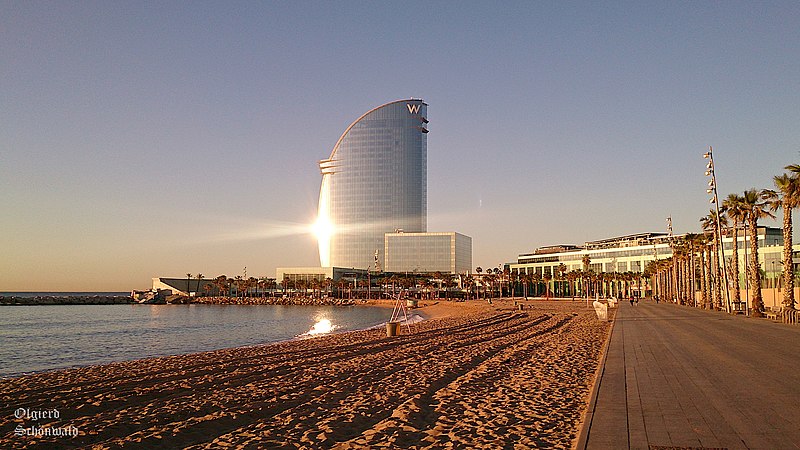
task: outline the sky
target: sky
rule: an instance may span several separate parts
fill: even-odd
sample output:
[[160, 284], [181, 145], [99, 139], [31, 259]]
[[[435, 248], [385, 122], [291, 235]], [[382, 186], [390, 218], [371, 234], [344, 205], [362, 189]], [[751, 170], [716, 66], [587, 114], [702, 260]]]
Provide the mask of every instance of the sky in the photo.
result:
[[428, 231], [458, 231], [473, 238], [473, 266], [494, 267], [543, 245], [572, 244], [641, 232], [666, 232], [666, 218], [671, 215], [675, 233], [700, 232], [699, 219], [710, 211], [702, 154], [713, 146], [720, 196], [753, 188], [773, 188], [772, 177], [800, 158], [800, 2], [783, 2], [306, 2], [68, 2], [2, 1], [0, 13], [0, 291], [121, 291], [150, 288], [152, 277], [191, 274], [274, 277], [276, 267], [319, 265], [316, 241], [308, 231], [315, 218], [321, 176], [316, 162], [327, 157], [344, 129], [366, 111], [388, 102], [412, 97], [425, 99], [428, 107]]

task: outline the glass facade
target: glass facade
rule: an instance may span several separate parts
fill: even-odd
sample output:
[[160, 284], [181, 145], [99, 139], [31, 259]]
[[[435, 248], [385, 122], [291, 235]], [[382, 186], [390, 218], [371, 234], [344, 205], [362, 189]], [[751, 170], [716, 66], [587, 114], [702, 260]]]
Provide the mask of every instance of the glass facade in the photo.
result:
[[385, 233], [386, 272], [428, 273], [439, 272], [456, 274], [469, 273], [472, 263], [472, 241], [470, 237], [454, 232], [431, 232], [427, 233]]
[[375, 268], [376, 255], [381, 268], [385, 267], [384, 234], [398, 229], [409, 232], [425, 232], [427, 228], [427, 104], [418, 99], [391, 102], [367, 112], [348, 127], [335, 145], [329, 159], [319, 162], [323, 177], [320, 193], [318, 223], [322, 232], [318, 233], [321, 266]]

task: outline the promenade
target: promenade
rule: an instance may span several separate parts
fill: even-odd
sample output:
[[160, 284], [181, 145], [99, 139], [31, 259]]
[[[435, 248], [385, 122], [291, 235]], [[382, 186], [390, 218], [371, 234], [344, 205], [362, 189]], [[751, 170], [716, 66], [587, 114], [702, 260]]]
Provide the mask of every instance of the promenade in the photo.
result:
[[771, 323], [764, 319], [753, 319], [668, 304], [646, 301], [633, 306], [624, 301], [618, 310], [596, 399], [591, 406], [592, 412], [578, 448], [593, 449], [723, 448], [732, 449], [800, 449], [800, 326]]

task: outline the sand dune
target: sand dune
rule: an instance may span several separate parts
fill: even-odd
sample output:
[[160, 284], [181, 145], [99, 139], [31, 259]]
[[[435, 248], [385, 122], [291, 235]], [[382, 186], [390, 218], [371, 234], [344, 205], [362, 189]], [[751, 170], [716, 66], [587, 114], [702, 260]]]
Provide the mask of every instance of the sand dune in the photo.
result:
[[[490, 306], [466, 306], [468, 313], [452, 315], [459, 304], [447, 304], [432, 315], [447, 316], [414, 325], [413, 334], [387, 338], [382, 330], [362, 331], [286, 343], [119, 363], [0, 380], [0, 401], [4, 408], [0, 423], [0, 447], [28, 447], [46, 443], [47, 447], [134, 448], [214, 448], [235, 447], [270, 448], [494, 448], [533, 447], [570, 448], [576, 437], [609, 325], [598, 322], [582, 303], [532, 303], [530, 308], [518, 312], [506, 301]], [[56, 427], [72, 426], [79, 430], [77, 438], [14, 436], [15, 426], [29, 427], [33, 421], [14, 418], [16, 408], [58, 409], [60, 419], [34, 422]]]

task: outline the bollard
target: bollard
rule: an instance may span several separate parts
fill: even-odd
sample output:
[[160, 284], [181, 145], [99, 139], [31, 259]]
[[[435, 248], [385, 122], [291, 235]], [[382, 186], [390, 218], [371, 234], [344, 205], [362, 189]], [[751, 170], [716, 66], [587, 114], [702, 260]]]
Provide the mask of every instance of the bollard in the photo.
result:
[[593, 306], [596, 312], [599, 321], [604, 322], [608, 322], [608, 306], [598, 301], [593, 302]]
[[400, 322], [387, 322], [386, 326], [386, 330], [387, 336], [388, 337], [398, 336], [400, 333]]

